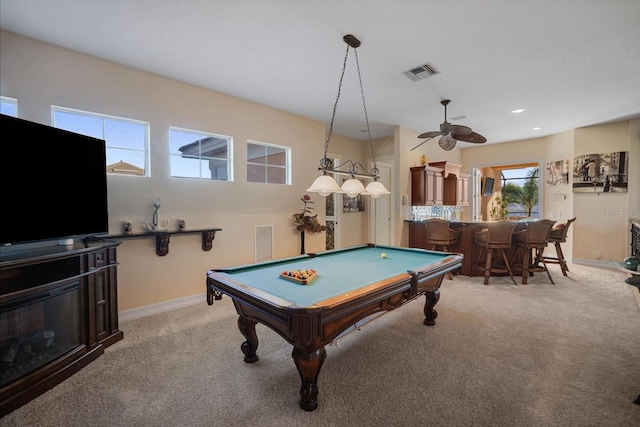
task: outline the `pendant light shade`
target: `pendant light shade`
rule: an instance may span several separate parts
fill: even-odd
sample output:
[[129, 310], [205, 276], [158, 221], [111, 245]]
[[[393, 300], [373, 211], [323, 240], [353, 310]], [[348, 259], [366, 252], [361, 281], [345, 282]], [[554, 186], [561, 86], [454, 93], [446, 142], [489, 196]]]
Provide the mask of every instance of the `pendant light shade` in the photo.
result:
[[366, 191], [370, 194], [372, 198], [377, 198], [384, 194], [390, 194], [390, 193], [383, 184], [377, 181], [374, 181], [369, 183], [366, 187]]
[[351, 178], [344, 182], [341, 188], [342, 192], [346, 193], [350, 197], [354, 197], [362, 193], [366, 193], [366, 190], [364, 186], [361, 181], [354, 178]]
[[334, 192], [339, 193], [343, 192], [342, 190], [335, 180], [330, 176], [326, 174], [323, 174], [315, 180], [311, 186], [305, 191], [310, 192], [316, 192], [323, 196], [327, 196]]

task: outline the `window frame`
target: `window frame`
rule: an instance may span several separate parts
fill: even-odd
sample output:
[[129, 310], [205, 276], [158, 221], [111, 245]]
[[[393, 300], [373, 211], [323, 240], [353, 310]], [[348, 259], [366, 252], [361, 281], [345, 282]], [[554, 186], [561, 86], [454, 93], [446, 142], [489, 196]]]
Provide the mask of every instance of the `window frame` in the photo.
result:
[[[500, 169], [500, 191], [510, 182], [514, 182], [517, 186], [522, 188], [526, 184], [527, 178], [526, 173], [530, 170], [537, 169], [538, 173], [535, 179], [538, 190], [538, 200], [535, 206], [537, 206], [538, 210], [532, 212], [531, 218], [542, 218], [542, 209], [540, 201], [541, 187], [540, 166], [524, 166], [522, 167], [508, 167]], [[524, 211], [514, 210], [516, 206], [511, 206], [516, 204], [519, 209], [520, 204], [509, 203], [508, 208], [509, 217], [512, 218], [514, 217], [519, 218], [526, 217], [526, 210]], [[505, 177], [504, 172], [505, 170], [512, 171], [525, 171], [525, 176]], [[520, 181], [524, 182], [522, 184], [516, 183]], [[525, 210], [526, 207], [522, 206]]]
[[[266, 184], [279, 185], [291, 185], [292, 166], [291, 163], [291, 147], [254, 140], [246, 140], [246, 160], [245, 164], [247, 169], [246, 179], [248, 183]], [[278, 182], [268, 182], [268, 173], [265, 173], [265, 181], [257, 181], [249, 180], [249, 170], [250, 166], [265, 166], [265, 172], [267, 167], [275, 167], [284, 169], [285, 182], [282, 183]], [[283, 150], [284, 152], [285, 165], [283, 166], [266, 163], [268, 158], [267, 153], [268, 148], [274, 148]], [[251, 162], [248, 157], [249, 155], [249, 144], [265, 147], [265, 163]]]
[[7, 112], [2, 112], [2, 115], [3, 114], [18, 118], [19, 117], [18, 100], [14, 98], [4, 96], [0, 96], [0, 106], [1, 104], [3, 108], [6, 104], [6, 106], [11, 105], [13, 106], [15, 110], [15, 114], [7, 114]]
[[[233, 137], [221, 134], [190, 129], [170, 125], [168, 134], [169, 150], [169, 175], [171, 178], [209, 181], [234, 182], [233, 156]], [[227, 168], [227, 179], [207, 178], [203, 177], [202, 169], [200, 169], [199, 177], [185, 176], [177, 176], [173, 175], [171, 164], [171, 158], [179, 155], [171, 153], [171, 135], [172, 131], [194, 134], [198, 139], [194, 143], [203, 139], [210, 137], [218, 138], [227, 140], [227, 158], [225, 159]], [[202, 156], [202, 147], [200, 144], [197, 157], [193, 156], [188, 156], [191, 158], [196, 158], [201, 161], [211, 159], [215, 159], [224, 160], [221, 158]]]
[[[52, 126], [57, 127], [55, 118], [56, 112], [88, 117], [94, 119], [102, 119], [102, 135], [98, 138], [105, 139], [107, 152], [104, 156], [108, 156], [108, 150], [111, 149], [129, 151], [143, 153], [144, 159], [144, 174], [115, 173], [107, 172], [109, 176], [120, 176], [151, 177], [150, 154], [150, 123], [145, 121], [100, 113], [93, 112], [66, 107], [51, 105], [51, 120]], [[106, 120], [144, 126], [144, 139], [143, 143], [144, 149], [137, 149], [126, 147], [112, 145], [106, 137], [104, 133]]]

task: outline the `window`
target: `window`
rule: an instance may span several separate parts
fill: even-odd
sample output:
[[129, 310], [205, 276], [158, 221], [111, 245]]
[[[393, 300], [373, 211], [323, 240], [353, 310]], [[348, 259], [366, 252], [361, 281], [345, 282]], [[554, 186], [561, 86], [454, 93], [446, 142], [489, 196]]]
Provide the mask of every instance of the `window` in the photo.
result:
[[148, 158], [149, 124], [145, 122], [62, 108], [53, 107], [53, 122], [55, 127], [105, 140], [106, 145], [107, 173], [112, 174], [142, 176], [149, 176]]
[[247, 141], [247, 182], [279, 184], [290, 184], [290, 148], [253, 141]]
[[174, 128], [171, 128], [169, 137], [170, 151], [170, 172], [172, 177], [233, 181], [231, 155], [232, 137]]
[[17, 106], [17, 100], [15, 99], [2, 96], [0, 99], [0, 113], [3, 114], [14, 117], [18, 117]]
[[536, 218], [540, 217], [538, 200], [539, 196], [539, 167], [526, 167], [515, 169], [502, 169], [501, 174], [501, 190], [502, 196], [508, 203], [507, 207], [509, 214], [509, 218], [514, 219], [526, 217], [532, 217]]

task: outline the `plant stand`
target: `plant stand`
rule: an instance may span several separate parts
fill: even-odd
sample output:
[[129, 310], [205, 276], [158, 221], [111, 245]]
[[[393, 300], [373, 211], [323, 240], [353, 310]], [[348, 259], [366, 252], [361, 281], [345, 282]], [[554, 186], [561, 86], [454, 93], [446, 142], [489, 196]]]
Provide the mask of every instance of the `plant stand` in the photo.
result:
[[301, 246], [300, 253], [301, 255], [305, 254], [305, 232], [303, 231], [300, 232], [301, 240]]

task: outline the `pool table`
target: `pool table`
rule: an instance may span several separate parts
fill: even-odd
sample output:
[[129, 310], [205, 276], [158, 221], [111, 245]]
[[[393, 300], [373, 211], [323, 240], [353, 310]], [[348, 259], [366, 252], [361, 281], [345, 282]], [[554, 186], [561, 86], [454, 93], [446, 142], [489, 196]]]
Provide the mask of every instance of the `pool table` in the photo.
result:
[[[207, 303], [211, 305], [224, 294], [232, 298], [239, 317], [237, 322], [240, 331], [246, 340], [241, 346], [245, 362], [252, 363], [258, 360], [257, 352], [258, 342], [255, 325], [259, 322], [272, 329], [293, 346], [292, 356], [301, 378], [300, 407], [311, 412], [317, 408], [318, 376], [326, 356], [325, 346], [358, 322], [364, 322], [376, 315], [392, 310], [422, 295], [426, 297], [424, 308], [424, 325], [434, 325], [438, 313], [434, 309], [440, 294], [439, 288], [446, 273], [461, 267], [463, 256], [458, 254], [429, 251], [423, 249], [405, 248], [367, 244], [348, 248], [229, 268], [207, 271]], [[280, 274], [287, 270], [316, 270], [316, 277], [306, 285], [281, 278]]]

